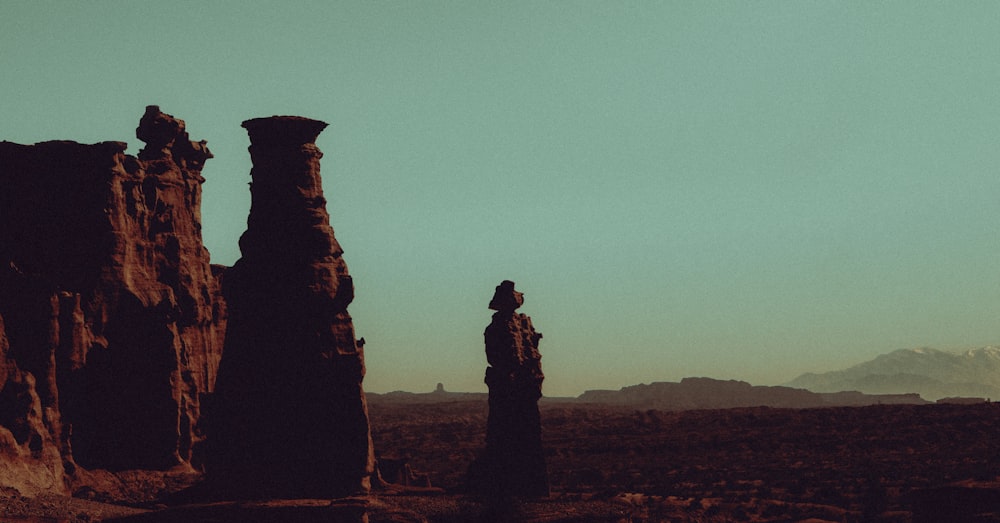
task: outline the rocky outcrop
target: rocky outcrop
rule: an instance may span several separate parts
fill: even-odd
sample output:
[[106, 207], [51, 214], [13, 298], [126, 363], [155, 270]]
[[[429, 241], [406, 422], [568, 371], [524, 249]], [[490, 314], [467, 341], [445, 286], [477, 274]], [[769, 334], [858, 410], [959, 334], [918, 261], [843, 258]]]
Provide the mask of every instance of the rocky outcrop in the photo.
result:
[[496, 311], [484, 333], [488, 366], [486, 370], [485, 381], [489, 388], [489, 409], [486, 447], [483, 453], [472, 465], [469, 472], [469, 485], [472, 492], [489, 497], [501, 496], [545, 497], [549, 494], [548, 478], [541, 438], [541, 428], [538, 401], [541, 397], [543, 380], [538, 345], [542, 335], [534, 330], [530, 317], [516, 311], [523, 303], [523, 294], [514, 290], [514, 282], [505, 279], [497, 288], [488, 308]]
[[200, 414], [200, 395], [212, 389], [220, 357], [225, 308], [218, 298], [218, 283], [202, 241], [200, 208], [202, 168], [211, 155], [204, 142], [190, 141], [183, 122], [149, 105], [135, 133], [146, 145], [137, 157], [125, 154], [126, 143], [106, 142], [89, 145], [57, 140], [30, 145], [0, 142], [0, 316], [4, 317], [9, 347], [4, 365], [11, 370], [0, 386], [20, 388], [21, 393], [0, 393], [0, 412], [10, 414], [10, 397], [38, 397], [38, 408], [0, 421], [9, 430], [37, 413], [53, 446], [61, 453], [68, 472], [78, 464], [90, 468], [165, 468], [191, 461], [194, 444], [202, 438], [195, 423]]
[[15, 488], [20, 494], [31, 496], [43, 493], [68, 494], [63, 463], [58, 443], [50, 427], [58, 427], [57, 413], [52, 410], [43, 408], [36, 381], [32, 374], [21, 370], [10, 356], [10, 347], [2, 317], [0, 317], [0, 486]]
[[251, 190], [252, 204], [247, 229], [239, 241], [243, 257], [224, 275], [223, 290], [229, 313], [225, 348], [208, 422], [209, 436], [206, 467], [209, 486], [223, 491], [217, 495], [234, 499], [275, 497], [330, 498], [368, 491], [374, 463], [365, 395], [361, 386], [364, 373], [363, 340], [357, 340], [347, 308], [354, 296], [353, 284], [329, 222], [321, 184], [319, 162], [322, 155], [313, 141], [328, 124], [300, 117], [273, 117], [249, 120], [243, 123], [250, 136], [253, 166]]

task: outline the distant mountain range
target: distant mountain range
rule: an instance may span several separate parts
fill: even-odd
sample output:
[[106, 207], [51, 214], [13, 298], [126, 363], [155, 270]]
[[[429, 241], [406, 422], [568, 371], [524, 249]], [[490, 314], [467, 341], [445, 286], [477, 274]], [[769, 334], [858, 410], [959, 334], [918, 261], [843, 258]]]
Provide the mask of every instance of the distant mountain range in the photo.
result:
[[879, 356], [872, 360], [843, 370], [821, 373], [808, 373], [802, 375], [784, 385], [816, 392], [857, 391], [869, 394], [891, 394], [916, 393], [926, 399], [933, 400], [949, 397], [965, 397], [1000, 398], [1000, 348], [991, 346], [959, 352], [951, 352], [928, 348], [903, 349]]

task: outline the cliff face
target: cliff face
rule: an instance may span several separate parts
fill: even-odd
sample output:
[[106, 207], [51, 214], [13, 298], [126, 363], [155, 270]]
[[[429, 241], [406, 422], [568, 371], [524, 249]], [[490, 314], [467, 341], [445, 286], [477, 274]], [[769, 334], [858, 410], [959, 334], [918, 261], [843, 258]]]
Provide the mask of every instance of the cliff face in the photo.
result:
[[[190, 461], [192, 447], [201, 437], [194, 423], [200, 415], [199, 395], [211, 391], [221, 354], [226, 307], [219, 298], [218, 269], [209, 266], [209, 254], [202, 245], [200, 207], [203, 164], [212, 156], [203, 142], [189, 141], [183, 122], [149, 106], [135, 134], [147, 144], [137, 157], [126, 155], [124, 142], [104, 142], [90, 145], [61, 141], [24, 145], [0, 141], [0, 312], [6, 328], [6, 349], [0, 357], [0, 413], [16, 413], [0, 423], [9, 429], [27, 418], [17, 413], [35, 392], [44, 434], [28, 437], [28, 455], [34, 438], [46, 449], [57, 448], [69, 472], [77, 464], [90, 468], [162, 468]], [[26, 444], [14, 433], [20, 447]]]

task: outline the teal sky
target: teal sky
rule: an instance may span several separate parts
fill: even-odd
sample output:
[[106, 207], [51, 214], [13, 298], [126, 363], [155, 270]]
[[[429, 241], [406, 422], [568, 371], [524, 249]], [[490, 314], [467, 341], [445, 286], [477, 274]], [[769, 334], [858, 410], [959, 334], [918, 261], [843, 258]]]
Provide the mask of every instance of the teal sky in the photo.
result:
[[185, 120], [192, 139], [206, 139], [215, 156], [204, 170], [204, 237], [214, 263], [233, 264], [249, 207], [249, 141], [239, 122], [254, 117], [293, 113], [331, 123], [319, 139], [329, 211], [358, 292], [351, 309], [358, 335], [367, 338], [368, 391], [428, 391], [441, 381], [450, 390], [485, 390], [482, 331], [491, 319], [487, 304], [500, 280], [513, 279], [527, 299], [523, 308], [541, 332], [546, 394], [557, 395], [693, 376], [743, 379], [756, 384], [778, 384], [805, 372], [837, 369], [904, 347], [967, 348], [1000, 342], [1000, 2], [667, 2], [521, 1], [487, 2], [150, 2], [128, 1], [60, 2], [0, 0], [0, 139], [24, 143], [53, 139], [126, 141], [138, 152], [134, 129], [148, 103]]

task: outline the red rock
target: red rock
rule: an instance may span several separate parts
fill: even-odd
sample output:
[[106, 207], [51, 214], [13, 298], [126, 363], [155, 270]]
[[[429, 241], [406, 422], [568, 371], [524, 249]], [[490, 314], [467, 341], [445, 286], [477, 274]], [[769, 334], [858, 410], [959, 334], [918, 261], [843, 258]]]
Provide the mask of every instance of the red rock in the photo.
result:
[[105, 142], [89, 145], [57, 140], [28, 146], [0, 141], [0, 313], [6, 321], [10, 360], [34, 379], [48, 433], [71, 470], [75, 462], [90, 468], [165, 468], [190, 461], [194, 444], [201, 438], [196, 425], [200, 409], [199, 396], [211, 390], [221, 351], [220, 316], [226, 309], [218, 303], [218, 289], [201, 236], [201, 168], [211, 155], [204, 143], [189, 141], [184, 122], [149, 106], [135, 134], [148, 143], [137, 158], [124, 153], [125, 143]]
[[240, 239], [242, 258], [224, 274], [223, 291], [229, 312], [225, 348], [209, 418], [209, 436], [206, 466], [209, 484], [222, 497], [229, 499], [335, 497], [368, 492], [374, 465], [366, 401], [362, 386], [364, 371], [363, 342], [356, 340], [348, 309], [355, 292], [326, 211], [319, 170], [320, 152], [313, 142], [327, 124], [298, 116], [251, 119], [243, 123], [250, 136], [253, 165], [251, 190], [252, 202], [247, 229]]
[[514, 282], [505, 279], [498, 287], [488, 307], [496, 311], [484, 333], [487, 359], [490, 366], [486, 369], [485, 381], [489, 388], [489, 410], [486, 447], [483, 453], [470, 467], [469, 486], [474, 493], [486, 496], [510, 496], [543, 497], [549, 494], [548, 478], [541, 438], [541, 429], [538, 401], [541, 397], [543, 380], [538, 343], [543, 336], [533, 328], [530, 316], [515, 312], [523, 303], [523, 294], [514, 290]]
[[33, 375], [20, 369], [11, 356], [4, 321], [0, 316], [0, 465], [0, 485], [15, 488], [21, 495], [32, 496], [44, 493], [53, 494], [68, 494], [61, 454], [49, 427], [58, 425], [58, 419], [53, 417], [56, 413], [50, 408], [44, 408], [37, 392], [39, 387]]

